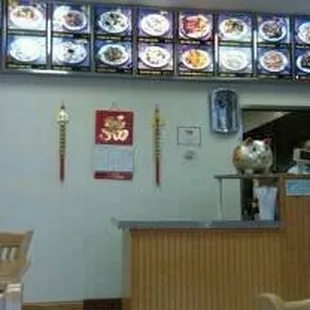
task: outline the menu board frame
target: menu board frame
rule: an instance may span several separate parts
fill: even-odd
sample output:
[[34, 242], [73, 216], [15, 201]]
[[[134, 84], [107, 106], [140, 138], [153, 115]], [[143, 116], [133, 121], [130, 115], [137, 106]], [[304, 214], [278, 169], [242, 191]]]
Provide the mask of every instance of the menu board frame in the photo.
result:
[[[227, 80], [236, 81], [259, 81], [264, 80], [283, 81], [276, 75], [262, 78], [258, 73], [257, 67], [258, 61], [258, 30], [257, 17], [261, 15], [272, 15], [272, 13], [229, 11], [200, 10], [188, 8], [175, 8], [150, 6], [122, 5], [111, 3], [107, 4], [99, 3], [78, 3], [78, 5], [83, 5], [89, 7], [89, 19], [88, 17], [89, 29], [88, 37], [89, 47], [88, 53], [89, 61], [89, 65], [86, 71], [80, 72], [73, 70], [69, 70], [68, 67], [53, 69], [52, 56], [53, 29], [52, 25], [53, 21], [53, 6], [58, 5], [72, 6], [77, 4], [72, 1], [56, 1], [52, 3], [46, 2], [46, 16], [45, 20], [46, 30], [35, 31], [31, 30], [15, 29], [10, 29], [9, 25], [7, 0], [2, 0], [1, 5], [2, 26], [1, 31], [2, 36], [1, 49], [1, 65], [0, 72], [7, 73], [17, 72], [22, 73], [57, 75], [106, 77], [152, 79], [163, 79], [205, 81]], [[113, 69], [102, 72], [98, 72], [98, 68], [96, 64], [96, 43], [99, 39], [96, 29], [96, 6], [118, 7], [131, 10], [131, 24], [132, 28], [131, 41], [126, 41], [131, 43], [131, 66], [130, 70]], [[173, 69], [169, 75], [161, 74], [139, 74], [138, 69], [139, 61], [138, 48], [139, 40], [137, 24], [139, 10], [146, 10], [169, 11], [172, 15], [172, 37], [170, 40], [171, 48], [173, 55]], [[219, 29], [218, 18], [222, 13], [233, 14], [246, 14], [250, 16], [252, 21], [252, 27], [251, 32], [252, 40], [248, 46], [251, 47], [252, 63], [252, 74], [245, 75], [239, 74], [231, 74], [223, 75], [219, 69], [219, 57], [220, 47], [227, 46], [219, 41]], [[9, 36], [20, 36], [27, 37], [32, 36], [39, 36], [39, 32], [41, 35], [45, 34], [46, 44], [46, 66], [32, 65], [23, 65], [15, 67], [8, 64], [8, 55], [9, 44], [13, 38]], [[191, 48], [190, 43], [186, 43], [179, 38], [180, 26], [180, 14], [183, 12], [194, 12], [198, 14], [208, 14], [213, 17], [212, 42], [203, 44], [195, 42]], [[206, 51], [212, 55], [212, 62], [213, 68], [206, 73], [194, 69], [188, 70], [189, 74], [181, 74], [180, 68], [181, 54], [188, 49], [200, 49], [196, 46], [202, 47], [202, 51]], [[299, 45], [295, 41], [295, 23], [297, 18], [308, 18], [310, 22], [310, 15], [279, 14], [274, 15], [287, 16], [289, 20], [289, 31], [290, 41], [286, 44], [291, 67], [291, 72], [285, 80], [298, 82], [310, 80], [310, 67], [308, 72], [302, 79], [298, 74], [298, 69], [296, 63]], [[310, 39], [307, 48], [309, 48], [310, 59]], [[181, 50], [181, 44], [186, 46]]]

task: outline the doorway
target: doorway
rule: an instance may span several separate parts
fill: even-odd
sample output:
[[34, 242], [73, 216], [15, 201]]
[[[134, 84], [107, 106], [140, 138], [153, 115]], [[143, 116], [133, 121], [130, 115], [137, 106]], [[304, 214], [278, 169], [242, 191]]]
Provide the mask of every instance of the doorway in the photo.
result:
[[[274, 161], [272, 169], [272, 173], [286, 173], [294, 164], [292, 157], [294, 148], [300, 146], [305, 140], [310, 139], [310, 108], [305, 108], [269, 107], [267, 108], [243, 109], [242, 113], [243, 129], [243, 139], [250, 137], [254, 139], [259, 139], [270, 138], [272, 141], [272, 147], [274, 155]], [[241, 183], [242, 218], [245, 220], [255, 220], [255, 216], [258, 211], [255, 207], [255, 203], [253, 195], [253, 180], [243, 180]]]

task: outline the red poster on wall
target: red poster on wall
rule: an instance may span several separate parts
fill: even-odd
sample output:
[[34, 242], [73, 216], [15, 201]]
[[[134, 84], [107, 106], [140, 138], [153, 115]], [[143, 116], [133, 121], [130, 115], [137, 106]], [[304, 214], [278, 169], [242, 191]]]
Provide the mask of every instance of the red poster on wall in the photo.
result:
[[97, 179], [124, 180], [132, 180], [133, 176], [133, 112], [129, 111], [111, 110], [97, 110], [96, 113], [95, 138], [95, 169], [94, 178]]

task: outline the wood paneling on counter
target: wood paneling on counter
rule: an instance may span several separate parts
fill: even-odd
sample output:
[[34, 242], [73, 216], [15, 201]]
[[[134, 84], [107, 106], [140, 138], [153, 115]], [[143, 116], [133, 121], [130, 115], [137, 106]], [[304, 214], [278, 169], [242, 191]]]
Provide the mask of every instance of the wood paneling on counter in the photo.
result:
[[130, 271], [125, 278], [130, 280], [126, 288], [126, 301], [130, 296], [130, 303], [124, 303], [125, 310], [247, 310], [254, 309], [255, 298], [259, 293], [268, 292], [274, 293], [280, 296], [285, 300], [294, 300], [310, 298], [310, 197], [285, 197], [283, 189], [280, 199], [282, 228], [264, 228], [186, 229], [142, 228], [130, 230], [130, 237], [126, 234], [124, 243], [129, 244], [128, 236], [130, 240], [130, 249], [127, 253], [125, 260], [130, 263]]
[[238, 230], [185, 230], [142, 230], [132, 231], [132, 253], [131, 310], [185, 310], [192, 309], [197, 310], [214, 309], [218, 310], [235, 309], [252, 309], [252, 296], [264, 291], [271, 291], [281, 295], [281, 242], [282, 234], [276, 230], [262, 231], [254, 231], [249, 229], [247, 232]]

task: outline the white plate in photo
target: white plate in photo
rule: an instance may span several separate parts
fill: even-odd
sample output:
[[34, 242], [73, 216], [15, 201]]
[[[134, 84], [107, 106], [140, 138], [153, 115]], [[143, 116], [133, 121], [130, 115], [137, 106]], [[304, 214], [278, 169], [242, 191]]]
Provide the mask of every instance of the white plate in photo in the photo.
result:
[[249, 55], [245, 52], [241, 50], [226, 50], [220, 53], [220, 64], [227, 70], [233, 72], [237, 72], [242, 71], [247, 68], [250, 62]]
[[129, 22], [128, 17], [124, 14], [120, 12], [116, 11], [110, 11], [104, 13], [100, 15], [98, 22], [99, 27], [104, 31], [111, 34], [118, 34], [123, 32], [127, 30], [129, 26]]
[[11, 12], [9, 17], [11, 21], [16, 27], [26, 29], [36, 29], [40, 28], [40, 27], [44, 21], [44, 17], [41, 11], [38, 9], [34, 7], [29, 5], [30, 6], [24, 5], [26, 6], [19, 6], [13, 9]]
[[162, 68], [168, 65], [171, 59], [171, 55], [169, 51], [167, 49], [157, 46], [149, 46], [145, 48], [145, 50], [140, 54], [140, 58], [143, 63], [147, 66], [153, 68]]
[[87, 17], [87, 16], [84, 12], [76, 10], [69, 10], [65, 12], [64, 13], [62, 17], [63, 21], [63, 27], [66, 29], [70, 31], [79, 31], [86, 27], [88, 22]]
[[120, 66], [126, 63], [130, 58], [129, 52], [128, 52], [124, 46], [117, 44], [110, 44], [108, 45], [102, 46], [98, 52], [98, 56], [101, 62], [102, 62], [110, 66]]
[[289, 61], [286, 55], [281, 52], [275, 50], [271, 50], [263, 54], [259, 61], [264, 70], [274, 73], [278, 73], [284, 70], [288, 64], [290, 62]]
[[142, 18], [140, 22], [140, 24], [141, 30], [150, 36], [162, 36], [164, 35], [169, 31], [170, 27], [170, 23], [168, 19], [164, 16], [159, 14], [149, 14]]
[[282, 40], [286, 35], [287, 33], [287, 29], [284, 24], [276, 20], [270, 20], [263, 22], [259, 27], [259, 34], [264, 41], [271, 42], [278, 42]]
[[310, 44], [310, 22], [306, 22], [308, 23], [303, 23], [298, 29], [298, 36], [301, 41], [306, 44]]
[[56, 59], [61, 63], [66, 64], [70, 64], [72, 65], [82, 63], [86, 58], [88, 54], [88, 52], [84, 45], [80, 43], [70, 42], [72, 41], [67, 41], [59, 44], [55, 47], [54, 51]]
[[209, 35], [211, 35], [212, 27], [212, 22], [207, 17], [200, 14], [197, 15], [187, 16], [180, 18], [180, 27], [181, 31], [186, 37], [194, 39], [200, 39], [205, 37]]
[[211, 59], [210, 54], [206, 51], [199, 49], [192, 48], [192, 49], [185, 51], [181, 56], [181, 60], [184, 65], [188, 68], [192, 70], [202, 70], [208, 67], [211, 63]]
[[245, 37], [248, 33], [249, 30], [247, 25], [243, 20], [236, 18], [229, 18], [222, 21], [219, 26], [219, 29], [225, 39], [230, 40], [240, 40]]
[[307, 51], [307, 52], [297, 58], [296, 64], [298, 68], [302, 71], [306, 73], [310, 73], [310, 51]]
[[10, 46], [9, 50], [9, 54], [16, 60], [20, 62], [29, 63], [34, 62], [41, 57], [42, 47], [41, 49], [42, 45], [41, 42], [32, 38], [19, 38], [14, 41]]

